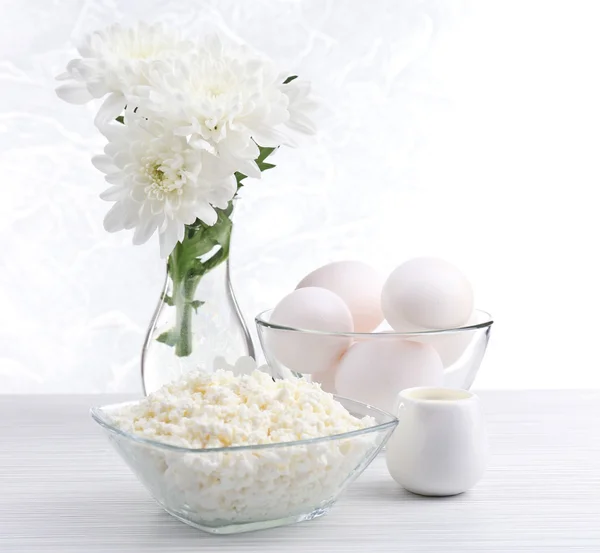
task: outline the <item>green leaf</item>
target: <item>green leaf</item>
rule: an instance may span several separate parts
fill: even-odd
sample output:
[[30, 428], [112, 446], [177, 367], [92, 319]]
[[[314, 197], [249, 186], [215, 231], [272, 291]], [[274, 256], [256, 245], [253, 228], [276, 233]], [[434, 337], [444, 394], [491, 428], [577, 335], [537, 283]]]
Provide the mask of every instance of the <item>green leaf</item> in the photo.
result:
[[263, 147], [259, 146], [260, 151], [259, 156], [256, 160], [256, 162], [261, 172], [275, 167], [275, 165], [264, 161], [277, 149], [273, 147]]
[[[230, 218], [233, 211], [233, 207], [234, 207], [233, 201], [230, 201], [227, 207], [223, 212], [226, 217]], [[222, 210], [217, 210], [219, 214], [219, 212]]]
[[233, 204], [231, 201], [225, 210], [217, 209], [217, 220], [215, 224], [211, 226], [207, 225], [198, 219], [191, 225], [188, 225], [186, 229], [186, 236], [183, 242], [177, 244], [176, 250], [180, 271], [182, 275], [189, 269], [194, 268], [194, 275], [200, 275], [204, 272], [196, 270], [198, 267], [197, 258], [203, 256], [208, 253], [216, 246], [223, 246], [229, 242], [231, 232], [232, 224], [230, 217], [233, 209]]
[[[225, 251], [229, 252], [229, 244], [232, 227], [231, 214], [233, 210], [233, 202], [229, 202], [227, 209], [216, 209], [217, 215], [217, 220], [215, 224], [210, 226], [197, 219], [193, 224], [186, 227], [186, 235], [184, 240], [176, 245], [174, 252], [170, 258], [177, 267], [175, 272], [179, 280], [194, 279], [199, 279], [214, 266], [213, 258]], [[220, 246], [209, 259], [199, 259], [218, 246]], [[175, 280], [174, 272], [170, 272]]]
[[209, 272], [218, 266], [226, 260], [229, 254], [229, 242], [221, 247], [211, 258], [202, 263], [200, 260], [197, 260], [198, 265], [193, 271], [198, 271], [204, 274]]
[[287, 84], [298, 78], [298, 76], [296, 75], [292, 75], [287, 78], [286, 79], [283, 83], [283, 84]]
[[217, 222], [213, 226], [209, 227], [205, 230], [205, 234], [208, 239], [212, 241], [214, 245], [219, 245], [223, 246], [229, 243], [232, 226], [232, 221], [221, 209], [218, 214]]
[[179, 339], [179, 336], [174, 328], [159, 335], [156, 339], [158, 342], [163, 343], [167, 345], [172, 347], [176, 345]]
[[197, 279], [199, 283], [199, 281], [204, 275], [207, 271], [203, 262], [198, 259], [194, 259], [192, 266], [188, 269], [187, 276], [188, 279]]
[[276, 165], [269, 163], [263, 162], [265, 163], [258, 163], [259, 169], [263, 172], [269, 169], [276, 167]]
[[197, 229], [193, 237], [185, 239], [182, 245], [182, 257], [185, 263], [190, 264], [193, 259], [203, 256], [211, 250], [216, 245], [217, 245], [205, 229]]
[[259, 148], [259, 155], [257, 159], [256, 160], [257, 163], [265, 161], [267, 157], [268, 157], [277, 149], [274, 147], [266, 147], [258, 146]]
[[195, 313], [197, 313], [199, 307], [200, 308], [206, 302], [198, 300], [193, 300], [190, 304], [194, 309]]
[[[266, 158], [270, 156], [277, 148], [263, 147], [258, 145], [259, 149], [259, 155], [255, 161], [260, 171], [262, 172], [275, 167], [275, 165], [270, 163], [265, 162]], [[247, 176], [239, 172], [234, 173], [236, 179], [238, 192], [243, 185], [241, 181], [246, 180]]]
[[236, 193], [237, 194], [241, 188], [241, 187], [245, 185], [241, 182], [248, 177], [247, 176], [239, 172], [235, 172], [234, 174], [236, 179], [237, 184], [237, 188]]

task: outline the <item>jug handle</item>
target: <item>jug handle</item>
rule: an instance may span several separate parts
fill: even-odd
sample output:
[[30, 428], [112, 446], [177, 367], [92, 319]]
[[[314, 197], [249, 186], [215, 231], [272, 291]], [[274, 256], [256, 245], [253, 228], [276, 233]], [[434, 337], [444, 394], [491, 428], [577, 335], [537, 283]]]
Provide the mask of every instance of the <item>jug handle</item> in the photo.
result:
[[400, 415], [400, 412], [406, 409], [402, 396], [399, 393], [396, 398], [392, 414], [397, 417]]

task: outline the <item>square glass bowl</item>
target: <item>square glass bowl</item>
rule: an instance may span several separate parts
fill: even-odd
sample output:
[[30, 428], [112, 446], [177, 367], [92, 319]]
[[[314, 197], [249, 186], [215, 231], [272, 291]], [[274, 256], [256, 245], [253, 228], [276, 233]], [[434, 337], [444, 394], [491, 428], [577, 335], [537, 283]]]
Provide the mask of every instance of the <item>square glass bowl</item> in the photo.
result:
[[207, 449], [190, 449], [170, 445], [125, 432], [114, 425], [111, 414], [128, 404], [124, 403], [91, 409], [92, 418], [100, 425], [114, 448], [161, 507], [180, 521], [207, 532], [218, 534], [228, 534], [269, 528], [312, 519], [326, 514], [348, 484], [358, 477], [377, 455], [393, 432], [399, 420], [388, 413], [353, 400], [335, 397], [347, 410], [358, 418], [369, 416], [375, 420], [372, 426], [347, 433], [293, 442]]

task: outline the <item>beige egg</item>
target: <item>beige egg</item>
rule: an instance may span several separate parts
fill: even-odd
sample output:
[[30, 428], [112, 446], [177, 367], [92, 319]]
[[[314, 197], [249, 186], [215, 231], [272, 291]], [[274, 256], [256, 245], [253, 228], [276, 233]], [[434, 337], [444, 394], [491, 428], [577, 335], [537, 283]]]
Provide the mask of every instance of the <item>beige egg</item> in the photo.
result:
[[[334, 293], [324, 288], [309, 287], [296, 290], [282, 299], [273, 310], [269, 322], [297, 329], [345, 333], [353, 331], [352, 316], [344, 301]], [[266, 335], [267, 346], [276, 360], [292, 371], [307, 374], [323, 372], [334, 366], [350, 345], [352, 338], [345, 336], [326, 336], [304, 332], [270, 329]]]
[[335, 381], [337, 371], [337, 367], [335, 366], [324, 371], [312, 374], [310, 379], [314, 382], [317, 382], [321, 384], [321, 388], [326, 392], [336, 394]]
[[353, 344], [340, 361], [336, 374], [335, 385], [338, 394], [370, 404], [389, 412], [393, 410], [398, 393], [404, 389], [417, 386], [441, 386], [443, 381], [443, 366], [439, 356], [433, 347], [426, 344], [395, 338], [379, 338]]
[[297, 288], [312, 287], [319, 287], [327, 289], [333, 292], [343, 299], [352, 314], [355, 332], [371, 332], [383, 321], [383, 313], [381, 307], [381, 294], [384, 281], [384, 277], [368, 264], [358, 261], [347, 260], [334, 262], [319, 268], [312, 272], [299, 282]]
[[442, 259], [427, 257], [419, 257], [407, 261], [392, 272], [383, 286], [381, 304], [386, 319], [394, 329], [401, 331], [427, 329], [447, 329], [462, 326], [467, 322], [473, 311], [474, 302], [472, 286], [463, 273], [450, 263]]

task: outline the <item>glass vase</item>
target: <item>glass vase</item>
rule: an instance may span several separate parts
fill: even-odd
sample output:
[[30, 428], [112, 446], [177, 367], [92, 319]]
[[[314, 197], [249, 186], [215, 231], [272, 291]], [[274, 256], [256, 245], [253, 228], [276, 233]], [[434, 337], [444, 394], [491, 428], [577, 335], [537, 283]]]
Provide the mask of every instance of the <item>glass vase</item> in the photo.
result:
[[215, 225], [209, 226], [199, 223], [186, 227], [184, 239], [178, 244], [168, 258], [165, 282], [145, 338], [141, 360], [141, 369], [143, 389], [146, 395], [193, 369], [212, 370], [215, 358], [222, 357], [232, 365], [239, 356], [255, 356], [251, 338], [235, 297], [230, 276], [229, 254], [232, 229], [231, 214], [233, 206], [227, 210], [219, 211], [219, 217]]

